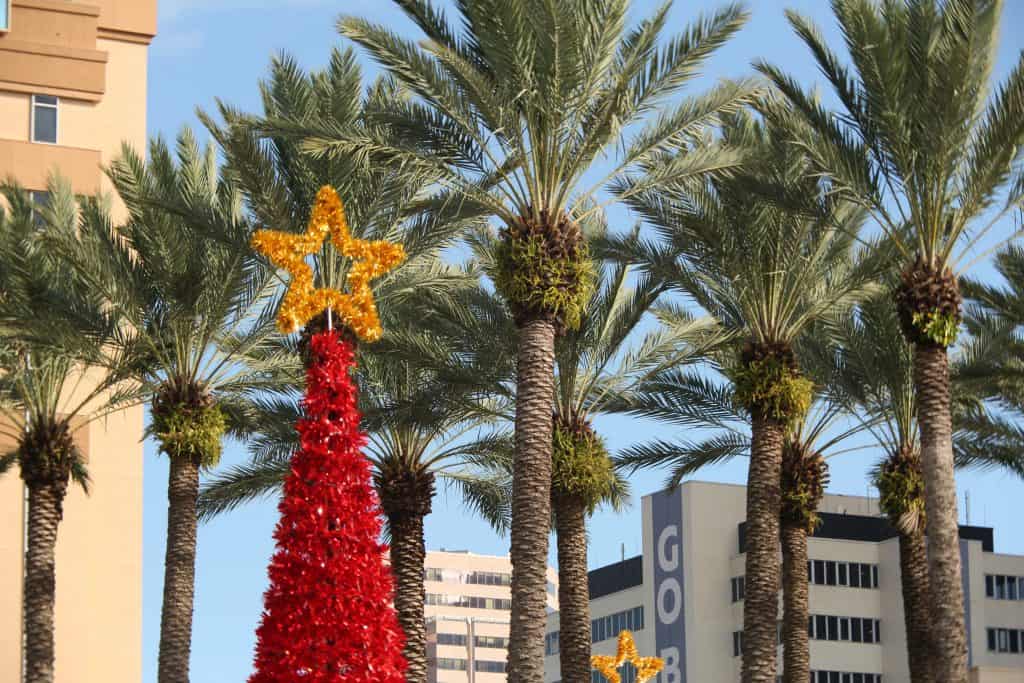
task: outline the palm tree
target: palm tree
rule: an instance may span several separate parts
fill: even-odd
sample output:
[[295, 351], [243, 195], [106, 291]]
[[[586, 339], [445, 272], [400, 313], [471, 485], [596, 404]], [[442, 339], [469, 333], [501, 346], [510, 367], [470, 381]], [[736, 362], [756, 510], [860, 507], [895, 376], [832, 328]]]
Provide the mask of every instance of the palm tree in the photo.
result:
[[[273, 58], [268, 79], [260, 84], [264, 111], [252, 116], [218, 101], [219, 122], [208, 114], [199, 114], [221, 147], [228, 171], [237, 178], [249, 212], [264, 226], [302, 233], [317, 189], [326, 184], [337, 188], [355, 236], [403, 243], [408, 258], [399, 268], [373, 284], [375, 298], [390, 328], [403, 320], [395, 311], [403, 310], [410, 320], [420, 320], [427, 301], [459, 307], [457, 292], [465, 291], [468, 274], [443, 265], [440, 254], [475, 220], [473, 212], [454, 204], [431, 206], [431, 195], [440, 178], [430, 169], [363, 163], [359, 153], [317, 157], [304, 152], [292, 131], [308, 127], [356, 136], [368, 124], [368, 112], [392, 110], [407, 105], [407, 94], [385, 79], [366, 85], [352, 50], [334, 50], [325, 69], [305, 72], [286, 54]], [[465, 402], [448, 407], [427, 402], [434, 410], [417, 414], [407, 410], [386, 425], [367, 413], [363, 427], [382, 438], [375, 456], [387, 481], [378, 480], [382, 503], [395, 513], [389, 520], [399, 617], [407, 636], [404, 652], [409, 665], [407, 678], [418, 683], [426, 680], [425, 628], [423, 622], [422, 519], [429, 510], [435, 472], [462, 460], [452, 433], [466, 416]], [[278, 490], [289, 464], [296, 437], [293, 427], [298, 408], [294, 391], [304, 380], [296, 373], [284, 394], [255, 403], [247, 431], [254, 435], [252, 464], [229, 472], [205, 489], [202, 505], [209, 515], [256, 495]], [[379, 355], [388, 352], [390, 334], [374, 348], [361, 350], [364, 410], [386, 416], [385, 406], [368, 403], [375, 381], [386, 399], [416, 406], [415, 398], [466, 397], [465, 388], [448, 390], [438, 378]], [[314, 256], [317, 285], [343, 289], [350, 264], [329, 247]], [[485, 479], [464, 490], [472, 504], [487, 505], [495, 518], [501, 514], [497, 483]], [[327, 323], [324, 315], [311, 321], [301, 336], [304, 341]], [[478, 388], [492, 375], [489, 365], [475, 367]], [[297, 349], [287, 341], [277, 350], [290, 355]], [[449, 481], [463, 476], [446, 469]], [[402, 507], [407, 501], [416, 501], [410, 509]]]
[[875, 467], [873, 476], [880, 495], [880, 505], [899, 535], [901, 589], [903, 597], [909, 671], [912, 683], [922, 683], [935, 680], [933, 665], [937, 644], [929, 613], [931, 596], [925, 538], [925, 503], [913, 379], [913, 348], [902, 336], [896, 312], [887, 300], [877, 297], [861, 304], [856, 315], [840, 321], [832, 330], [833, 343], [820, 346], [818, 351], [835, 362], [836, 371], [829, 380], [832, 397], [860, 419], [886, 455]]
[[[842, 447], [863, 427], [842, 428], [838, 426], [846, 411], [822, 392], [806, 414], [795, 421], [785, 435], [781, 464], [780, 495], [780, 537], [782, 552], [783, 621], [782, 630], [784, 665], [783, 677], [786, 682], [803, 683], [809, 678], [807, 538], [814, 533], [820, 521], [817, 511], [828, 482], [827, 459], [854, 449]], [[625, 397], [616, 404], [616, 410], [692, 428], [711, 428], [712, 434], [695, 442], [684, 440], [659, 440], [624, 449], [615, 459], [616, 467], [631, 472], [644, 468], [671, 467], [666, 487], [677, 488], [685, 477], [711, 465], [720, 464], [739, 456], [749, 456], [751, 451], [750, 416], [746, 409], [736, 402], [727, 384], [711, 381], [700, 373], [675, 368], [655, 375], [639, 385], [631, 396]], [[722, 357], [724, 363], [734, 362], [728, 357]]]
[[[604, 442], [593, 426], [593, 419], [645, 375], [696, 352], [694, 343], [706, 329], [705, 321], [682, 320], [672, 328], [646, 334], [636, 350], [626, 350], [627, 343], [663, 289], [647, 278], [631, 287], [629, 268], [621, 266], [601, 271], [578, 327], [561, 335], [556, 346], [556, 391], [552, 408], [554, 414], [552, 504], [558, 551], [562, 681], [589, 681], [591, 626], [589, 614], [586, 517], [602, 504], [618, 510], [628, 497], [628, 484], [613, 473]], [[467, 290], [466, 304], [456, 308], [424, 304], [417, 308], [426, 315], [420, 324], [431, 332], [424, 338], [399, 326], [391, 337], [395, 346], [421, 369], [429, 367], [441, 386], [486, 391], [500, 400], [487, 408], [488, 414], [512, 421], [515, 380], [515, 317], [499, 296], [482, 286]], [[500, 245], [491, 231], [483, 230], [473, 234], [474, 265], [493, 273]], [[607, 229], [599, 213], [586, 220], [583, 230], [590, 240], [603, 236]], [[479, 458], [476, 464], [496, 473], [509, 463]]]
[[[921, 466], [919, 433], [913, 381], [914, 349], [903, 337], [896, 311], [886, 299], [874, 298], [861, 304], [856, 315], [832, 327], [832, 345], [816, 349], [829, 357], [836, 353], [836, 371], [829, 381], [832, 396], [860, 420], [887, 455], [873, 467], [873, 478], [880, 493], [880, 505], [899, 535], [902, 594], [908, 646], [908, 665], [913, 683], [936, 680], [933, 668], [934, 650], [940, 648], [932, 628], [926, 538], [925, 484]], [[973, 335], [967, 342], [954, 367], [954, 449], [957, 467], [1000, 468], [1024, 477], [1024, 433], [1010, 421], [984, 410], [978, 378], [991, 376], [991, 358], [1002, 358], [995, 344]], [[974, 324], [968, 324], [969, 330], [980, 331]]]
[[[346, 17], [339, 22], [341, 33], [359, 44], [417, 99], [375, 112], [371, 118], [381, 126], [352, 135], [310, 125], [301, 134], [306, 149], [323, 156], [360, 155], [367, 160], [436, 171], [442, 190], [433, 203], [494, 216], [504, 224], [501, 268], [496, 284], [515, 314], [519, 330], [511, 552], [513, 566], [509, 680], [513, 683], [542, 679], [551, 465], [555, 338], [559, 328], [576, 326], [592, 278], [578, 221], [601, 206], [591, 199], [614, 178], [622, 180], [630, 169], [649, 169], [648, 183], [675, 177], [693, 177], [735, 165], [735, 155], [718, 149], [701, 148], [668, 161], [660, 153], [713, 120], [717, 114], [741, 107], [754, 89], [750, 81], [722, 84], [703, 97], [683, 100], [654, 116], [693, 76], [706, 58], [742, 26], [747, 14], [734, 4], [709, 16], [659, 48], [659, 39], [668, 21], [669, 2], [635, 27], [626, 29], [629, 0], [482, 0], [457, 3], [452, 22], [429, 0], [395, 0], [428, 40], [418, 44], [362, 19]], [[595, 184], [587, 173], [617, 149], [624, 150]]]
[[902, 253], [904, 268], [895, 298], [904, 334], [914, 345], [914, 368], [928, 524], [929, 574], [934, 595], [932, 620], [940, 643], [935, 670], [939, 680], [961, 681], [967, 679], [967, 653], [957, 529], [948, 348], [955, 341], [961, 317], [961, 299], [955, 269], [964, 265], [960, 255], [1024, 202], [1024, 175], [1013, 178], [1024, 142], [1024, 54], [1001, 86], [992, 91], [990, 81], [1003, 2], [999, 0], [888, 0], [881, 7], [871, 0], [833, 0], [832, 5], [853, 63], [847, 68], [810, 21], [791, 11], [788, 16], [795, 31], [811, 51], [841, 104], [841, 112], [830, 112], [779, 69], [764, 63], [758, 67], [785, 94], [797, 116], [788, 116], [794, 142], [807, 150], [818, 171], [828, 174], [836, 192], [866, 206]]
[[708, 311], [732, 340], [734, 349], [729, 374], [737, 402], [749, 413], [751, 426], [751, 454], [747, 493], [746, 595], [744, 604], [743, 671], [744, 682], [775, 680], [777, 594], [779, 586], [778, 551], [782, 454], [788, 431], [810, 406], [813, 386], [801, 370], [793, 347], [814, 322], [841, 315], [869, 289], [875, 266], [856, 251], [864, 213], [851, 204], [834, 202], [820, 181], [808, 175], [806, 159], [779, 135], [747, 114], [732, 116], [721, 132], [726, 145], [748, 150], [748, 160], [742, 173], [701, 183], [684, 182], [667, 192], [641, 192], [627, 202], [652, 225], [662, 239], [659, 244], [626, 239], [611, 247], [624, 258], [641, 262], [646, 270]]
[[[0, 209], [0, 305], [0, 437], [14, 444], [13, 450], [0, 454], [0, 474], [16, 464], [28, 493], [27, 540], [24, 561], [23, 615], [25, 683], [53, 683], [54, 677], [55, 546], [69, 484], [78, 484], [88, 493], [90, 484], [85, 454], [80, 451], [77, 434], [92, 422], [140, 398], [126, 385], [128, 360], [113, 341], [121, 335], [117, 320], [108, 315], [101, 298], [48, 249], [48, 239], [75, 234], [79, 223], [78, 205], [68, 183], [51, 178], [48, 188], [51, 202], [45, 207], [34, 206], [24, 190], [8, 184], [1, 191], [9, 210]], [[85, 210], [102, 215], [106, 209], [97, 199], [90, 199]], [[74, 315], [52, 315], [55, 301], [62, 301]]]
[[[810, 678], [810, 659], [809, 636], [807, 627], [809, 615], [808, 536], [813, 534], [820, 522], [818, 510], [829, 480], [828, 469], [823, 452], [815, 447], [815, 441], [832, 419], [826, 419], [816, 422], [805, 439], [803, 428], [795, 428], [783, 447], [782, 464], [780, 534], [783, 564], [782, 568], [783, 606], [782, 640], [783, 644], [783, 680], [787, 683], [802, 683]], [[832, 443], [837, 443], [855, 432], [848, 431]], [[825, 413], [831, 418], [836, 415]]]
[[125, 331], [121, 345], [134, 351], [135, 378], [151, 398], [151, 433], [169, 460], [167, 537], [158, 676], [161, 683], [188, 682], [195, 575], [197, 505], [200, 471], [217, 465], [223, 438], [239, 420], [249, 394], [276, 385], [295, 370], [285, 355], [265, 353], [274, 337], [272, 310], [274, 281], [247, 244], [252, 228], [242, 212], [242, 199], [233, 183], [219, 173], [213, 148], [201, 149], [188, 128], [179, 135], [174, 155], [159, 137], [150, 143], [147, 162], [128, 146], [106, 172], [129, 210], [126, 224], [114, 227], [105, 216], [94, 212], [86, 216], [80, 231], [59, 243], [61, 254], [118, 319]]
[[[436, 478], [457, 489], [467, 504], [499, 531], [507, 529], [509, 521], [511, 438], [498, 424], [505, 411], [502, 388], [491, 383], [511, 361], [494, 339], [507, 338], [514, 332], [508, 319], [503, 329], [489, 328], [487, 345], [481, 340], [475, 358], [430, 329], [399, 325], [399, 319], [414, 320], [432, 307], [426, 298], [398, 313], [392, 309], [384, 339], [374, 346], [360, 349], [357, 369], [362, 427], [369, 436], [364, 452], [373, 466], [375, 484], [387, 522], [392, 572], [395, 578], [395, 605], [406, 639], [407, 680], [425, 682], [427, 675], [424, 580], [425, 570], [424, 520], [432, 508]], [[299, 440], [293, 426], [301, 414], [298, 401], [300, 389], [296, 384], [279, 393], [258, 398], [246, 431], [250, 436], [251, 462], [231, 468], [205, 483], [198, 502], [202, 517], [209, 518], [234, 509], [248, 501], [279, 494]], [[487, 297], [472, 288], [451, 295], [460, 308], [448, 311], [452, 320], [486, 316]], [[457, 355], [466, 365], [456, 369], [449, 360], [445, 372], [434, 370], [428, 363], [410, 361], [421, 347], [446, 360]]]
[[[608, 410], [646, 377], [667, 366], [682, 363], [700, 353], [702, 339], [710, 325], [708, 320], [679, 319], [672, 327], [658, 327], [630, 347], [630, 342], [664, 288], [658, 282], [643, 276], [632, 286], [630, 267], [621, 265], [601, 270], [578, 327], [563, 334], [556, 344], [556, 369], [551, 500], [556, 533], [559, 582], [559, 649], [561, 680], [567, 683], [586, 683], [591, 680], [591, 622], [589, 604], [586, 518], [601, 504], [619, 510], [628, 499], [628, 483], [615, 473], [603, 439], [594, 427], [594, 418]], [[596, 225], [588, 230], [593, 239], [603, 236], [606, 226]]]

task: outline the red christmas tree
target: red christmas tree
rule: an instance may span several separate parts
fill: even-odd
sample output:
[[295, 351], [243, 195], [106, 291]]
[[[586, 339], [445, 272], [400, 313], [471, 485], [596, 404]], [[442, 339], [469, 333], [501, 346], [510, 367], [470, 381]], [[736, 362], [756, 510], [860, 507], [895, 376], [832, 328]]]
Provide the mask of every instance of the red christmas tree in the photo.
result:
[[371, 485], [370, 463], [360, 452], [367, 438], [360, 431], [355, 386], [349, 374], [354, 364], [354, 344], [336, 331], [317, 333], [311, 340], [312, 361], [307, 372], [307, 391], [303, 403], [306, 415], [297, 425], [302, 445], [293, 458], [280, 507], [281, 518], [274, 535], [277, 549], [269, 569], [270, 587], [265, 595], [265, 611], [257, 632], [256, 669], [249, 683], [403, 683], [406, 664], [401, 652], [405, 640], [392, 605], [393, 589], [391, 573], [384, 561], [387, 548], [379, 542], [381, 526], [377, 496]]

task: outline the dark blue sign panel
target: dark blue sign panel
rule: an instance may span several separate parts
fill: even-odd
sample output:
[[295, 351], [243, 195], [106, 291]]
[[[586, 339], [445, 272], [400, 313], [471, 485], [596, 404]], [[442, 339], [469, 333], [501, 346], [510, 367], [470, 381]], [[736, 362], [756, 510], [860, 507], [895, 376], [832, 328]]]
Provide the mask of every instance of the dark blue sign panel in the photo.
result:
[[685, 654], [685, 617], [683, 593], [682, 514], [681, 489], [677, 488], [673, 491], [663, 490], [652, 495], [652, 511], [654, 566], [654, 591], [656, 654], [664, 660], [665, 665], [658, 679], [659, 683], [686, 683]]

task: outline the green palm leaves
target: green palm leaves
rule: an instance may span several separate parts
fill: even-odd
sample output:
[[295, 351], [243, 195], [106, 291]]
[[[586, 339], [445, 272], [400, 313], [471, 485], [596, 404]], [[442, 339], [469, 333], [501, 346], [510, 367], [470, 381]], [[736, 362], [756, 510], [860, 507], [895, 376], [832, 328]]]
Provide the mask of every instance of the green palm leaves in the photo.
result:
[[[740, 109], [754, 91], [751, 81], [724, 84], [705, 95], [673, 106], [667, 102], [695, 76], [704, 60], [742, 27], [747, 13], [733, 4], [692, 24], [683, 34], [663, 42], [670, 2], [632, 28], [627, 27], [628, 0], [585, 0], [457, 3], [458, 28], [430, 0], [402, 0], [397, 3], [428, 39], [418, 45], [378, 25], [350, 16], [339, 21], [340, 32], [362, 46], [419, 100], [378, 116], [394, 137], [371, 134], [350, 139], [311, 137], [305, 145], [316, 154], [361, 150], [368, 156], [437, 170], [449, 196], [474, 204], [510, 224], [518, 217], [540, 222], [542, 212], [558, 217], [586, 203], [605, 182], [584, 185], [584, 175], [609, 148], [623, 143], [624, 152], [606, 178], [628, 185], [627, 170], [657, 170], [666, 177], [694, 175], [736, 164], [734, 156], [723, 150], [668, 162], [661, 154], [723, 113]], [[626, 142], [623, 137], [637, 124], [643, 124]]]
[[992, 90], [990, 82], [1002, 3], [997, 0], [907, 1], [833, 0], [832, 6], [849, 51], [851, 66], [845, 66], [807, 19], [790, 12], [790, 23], [812, 54], [840, 103], [840, 112], [833, 114], [778, 68], [762, 63], [757, 66], [782, 92], [789, 106], [775, 109], [771, 116], [789, 129], [792, 142], [806, 151], [817, 172], [827, 175], [836, 192], [869, 209], [902, 256], [903, 272], [895, 296], [904, 333], [914, 345], [914, 374], [930, 534], [929, 564], [932, 587], [947, 597], [933, 604], [933, 617], [943, 649], [938, 653], [936, 677], [959, 681], [967, 677], [967, 643], [959, 608], [961, 593], [956, 520], [947, 347], [956, 340], [962, 305], [955, 271], [970, 247], [980, 242], [1002, 218], [1021, 209], [1024, 185], [1018, 166], [1024, 137], [1024, 59], [1020, 57], [1004, 83]]

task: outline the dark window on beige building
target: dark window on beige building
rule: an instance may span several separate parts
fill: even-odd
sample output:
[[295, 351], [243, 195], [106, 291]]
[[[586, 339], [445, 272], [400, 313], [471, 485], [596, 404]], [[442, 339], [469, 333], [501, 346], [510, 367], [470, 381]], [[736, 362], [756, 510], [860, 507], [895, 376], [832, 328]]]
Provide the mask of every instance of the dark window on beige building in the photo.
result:
[[32, 95], [32, 104], [31, 138], [33, 142], [38, 142], [56, 144], [58, 127], [58, 97], [46, 95]]

